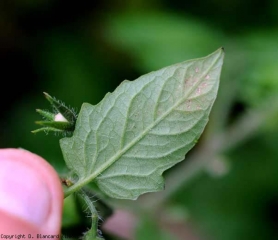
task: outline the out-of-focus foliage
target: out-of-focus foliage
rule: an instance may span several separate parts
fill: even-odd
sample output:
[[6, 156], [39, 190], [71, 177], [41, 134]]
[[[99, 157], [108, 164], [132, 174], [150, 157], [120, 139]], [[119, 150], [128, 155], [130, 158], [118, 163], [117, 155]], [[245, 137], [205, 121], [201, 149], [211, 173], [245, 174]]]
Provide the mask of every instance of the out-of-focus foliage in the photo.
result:
[[[1, 0], [0, 5], [0, 50], [2, 91], [9, 94], [0, 94], [1, 112], [0, 147], [23, 147], [46, 158], [62, 176], [66, 171], [58, 141], [59, 137], [50, 134], [46, 137], [42, 134], [33, 135], [29, 132], [36, 128], [34, 121], [39, 119], [35, 109], [49, 107], [41, 92], [46, 92], [66, 102], [78, 111], [83, 102], [98, 103], [108, 91], [113, 91], [119, 83], [126, 79], [132, 80], [143, 74], [180, 61], [204, 56], [222, 46], [226, 51], [219, 92], [208, 126], [198, 145], [190, 152], [185, 164], [192, 158], [198, 163], [200, 156], [205, 156], [204, 161], [208, 165], [191, 180], [187, 181], [188, 172], [179, 172], [184, 166], [180, 165], [166, 173], [166, 192], [172, 185], [170, 177], [175, 173], [179, 174], [173, 184], [178, 186], [170, 196], [160, 195], [147, 195], [149, 199], [155, 198], [156, 207], [152, 208], [153, 215], [146, 222], [160, 221], [162, 217], [168, 224], [178, 222], [173, 228], [163, 228], [158, 224], [139, 225], [136, 233], [137, 239], [147, 239], [146, 236], [157, 236], [157, 239], [167, 239], [168, 234], [182, 240], [182, 230], [189, 226], [193, 233], [185, 239], [194, 240], [277, 239], [278, 207], [278, 181], [277, 177], [278, 163], [277, 141], [278, 131], [278, 67], [278, 5], [276, 0], [259, 1], [221, 0], [191, 1], [168, 0], [104, 1], [39, 1]], [[64, 211], [63, 232], [68, 233], [85, 232], [89, 224], [80, 205], [75, 199], [67, 199]], [[147, 202], [128, 202], [141, 223], [143, 221], [135, 206], [144, 209], [149, 203]], [[167, 213], [178, 205], [179, 215], [187, 217], [170, 217]], [[117, 239], [109, 235], [104, 232], [107, 239]], [[165, 197], [163, 204], [157, 204]]]
[[274, 95], [277, 95], [278, 89], [278, 82], [277, 78], [278, 74], [277, 62], [278, 50], [277, 45], [278, 33], [278, 29], [269, 29], [265, 30], [259, 30], [248, 33], [242, 38], [245, 53], [247, 56], [248, 66], [244, 72], [243, 77], [243, 85], [241, 89], [241, 94], [243, 99], [246, 104], [253, 106], [257, 106], [268, 98]]
[[208, 26], [204, 23], [192, 17], [185, 17], [171, 12], [167, 13], [159, 11], [145, 11], [135, 12], [131, 12], [115, 14], [115, 16], [107, 21], [107, 27], [104, 31], [106, 40], [113, 46], [118, 49], [129, 53], [134, 60], [136, 68], [142, 72], [152, 71], [168, 65], [183, 61], [186, 59], [193, 59], [205, 52], [209, 53], [212, 49], [216, 49], [224, 43], [222, 33]]
[[145, 219], [143, 216], [137, 228], [137, 234], [135, 234], [137, 240], [151, 240], [155, 239], [164, 240], [177, 240], [177, 238], [168, 232], [164, 229], [159, 227], [158, 224], [156, 224], [155, 220], [151, 220], [146, 217]]

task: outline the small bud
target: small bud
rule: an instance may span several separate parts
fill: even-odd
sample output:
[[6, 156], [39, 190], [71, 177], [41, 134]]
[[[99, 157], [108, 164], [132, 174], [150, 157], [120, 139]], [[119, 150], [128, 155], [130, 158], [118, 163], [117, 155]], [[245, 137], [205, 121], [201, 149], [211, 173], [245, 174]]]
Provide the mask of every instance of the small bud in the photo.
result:
[[77, 118], [77, 114], [71, 109], [65, 106], [61, 101], [57, 100], [46, 93], [44, 93], [45, 97], [49, 101], [53, 108], [53, 113], [51, 112], [39, 109], [35, 110], [43, 117], [44, 120], [35, 122], [36, 124], [44, 126], [42, 128], [32, 131], [32, 133], [35, 133], [43, 131], [46, 132], [52, 131], [53, 132], [72, 133], [74, 131], [75, 123]]
[[44, 92], [44, 94], [46, 98], [50, 103], [53, 107], [56, 112], [61, 114], [68, 122], [75, 122], [77, 117], [75, 112], [71, 109], [65, 106], [61, 101], [57, 100], [56, 99], [52, 97], [48, 94]]

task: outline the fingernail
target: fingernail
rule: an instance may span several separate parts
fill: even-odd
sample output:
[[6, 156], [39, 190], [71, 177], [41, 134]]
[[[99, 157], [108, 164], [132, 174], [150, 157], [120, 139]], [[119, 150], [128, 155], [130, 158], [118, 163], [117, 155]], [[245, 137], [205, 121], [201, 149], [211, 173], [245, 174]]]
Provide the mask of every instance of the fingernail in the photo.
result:
[[51, 196], [50, 191], [44, 181], [43, 177], [32, 168], [25, 163], [16, 161], [12, 161], [4, 158], [0, 162], [0, 209], [1, 209], [9, 213], [26, 221], [39, 226], [45, 222], [49, 214], [51, 206], [50, 204]]

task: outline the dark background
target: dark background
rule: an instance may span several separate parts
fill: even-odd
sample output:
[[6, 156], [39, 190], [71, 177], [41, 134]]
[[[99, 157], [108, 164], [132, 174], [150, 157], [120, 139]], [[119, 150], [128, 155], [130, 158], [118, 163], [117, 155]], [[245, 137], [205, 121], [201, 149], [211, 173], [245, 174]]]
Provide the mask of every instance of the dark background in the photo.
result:
[[[199, 152], [204, 155], [213, 147], [210, 143], [221, 136], [220, 148], [207, 159], [203, 169], [190, 181], [186, 180], [187, 172], [178, 171], [179, 165], [166, 173], [166, 189], [171, 188], [171, 184], [167, 185], [167, 179], [177, 176], [178, 185], [174, 180], [175, 189], [166, 199], [163, 206], [168, 220], [160, 226], [161, 214], [152, 217], [138, 216], [139, 222], [136, 232], [136, 239], [179, 239], [185, 239], [184, 228], [192, 235], [186, 239], [239, 240], [278, 239], [277, 229], [278, 225], [278, 123], [278, 2], [274, 0], [262, 1], [219, 0], [191, 1], [166, 0], [104, 1], [16, 0], [0, 0], [0, 75], [1, 81], [0, 148], [21, 147], [43, 156], [62, 174], [65, 170], [57, 136], [40, 134], [33, 135], [30, 131], [37, 128], [33, 121], [40, 119], [34, 109], [39, 108], [45, 109], [50, 108], [42, 93], [46, 92], [62, 100], [78, 111], [83, 102], [98, 103], [108, 91], [112, 91], [125, 79], [133, 80], [143, 74], [177, 62], [205, 56], [223, 46], [226, 54], [221, 79], [219, 94], [208, 125], [200, 141], [188, 156], [198, 159], [193, 153]], [[71, 228], [82, 232], [86, 227], [78, 211], [73, 211], [74, 201], [65, 205], [63, 229]], [[107, 239], [117, 239], [112, 236], [107, 234]], [[157, 199], [160, 195], [154, 194], [152, 198]], [[149, 203], [137, 201], [139, 205]]]

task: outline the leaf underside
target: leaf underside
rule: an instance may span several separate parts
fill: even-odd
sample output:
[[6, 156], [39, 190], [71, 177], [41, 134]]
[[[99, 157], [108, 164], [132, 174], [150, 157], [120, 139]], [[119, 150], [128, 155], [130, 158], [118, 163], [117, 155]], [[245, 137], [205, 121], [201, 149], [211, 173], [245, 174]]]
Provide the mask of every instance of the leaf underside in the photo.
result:
[[202, 133], [208, 121], [209, 114], [217, 94], [221, 69], [224, 57], [223, 48], [206, 57], [182, 62], [142, 76], [133, 81], [123, 81], [113, 93], [108, 93], [100, 103], [94, 106], [87, 103], [83, 104], [78, 117], [74, 133], [71, 138], [62, 138], [60, 142], [64, 158], [68, 167], [78, 175], [77, 186], [82, 186], [94, 180], [101, 190], [110, 197], [126, 199], [135, 199], [143, 193], [162, 190], [164, 187], [163, 172], [184, 159], [185, 155], [193, 146]]

